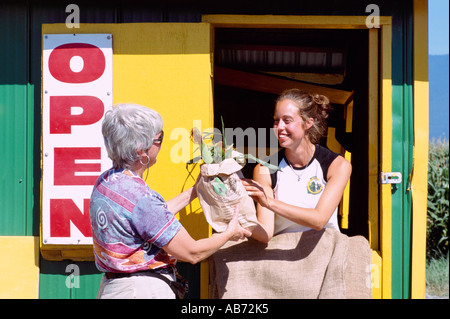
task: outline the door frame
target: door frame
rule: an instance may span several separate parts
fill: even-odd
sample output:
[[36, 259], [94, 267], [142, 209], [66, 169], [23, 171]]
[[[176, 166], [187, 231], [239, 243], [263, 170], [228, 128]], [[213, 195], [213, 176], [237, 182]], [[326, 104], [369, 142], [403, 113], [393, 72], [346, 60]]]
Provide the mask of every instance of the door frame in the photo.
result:
[[[369, 29], [369, 72], [368, 81], [369, 96], [368, 111], [370, 120], [368, 124], [369, 142], [368, 150], [369, 166], [368, 200], [369, 242], [373, 251], [372, 272], [372, 286], [374, 298], [390, 298], [392, 294], [391, 288], [392, 280], [392, 211], [391, 186], [387, 184], [379, 184], [379, 172], [390, 172], [392, 167], [392, 68], [391, 64], [392, 50], [392, 16], [380, 16], [378, 27]], [[367, 16], [317, 16], [235, 15], [202, 15], [202, 22], [210, 23], [213, 46], [214, 28], [281, 28], [304, 29], [368, 29]], [[214, 51], [212, 47], [212, 56]]]

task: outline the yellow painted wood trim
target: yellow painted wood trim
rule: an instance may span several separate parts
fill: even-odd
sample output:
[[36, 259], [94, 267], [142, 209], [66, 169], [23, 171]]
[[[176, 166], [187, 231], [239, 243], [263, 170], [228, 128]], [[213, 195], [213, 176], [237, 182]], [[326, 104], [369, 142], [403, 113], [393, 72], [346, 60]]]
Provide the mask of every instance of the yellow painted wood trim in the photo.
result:
[[[340, 207], [340, 213], [342, 217], [341, 222], [341, 228], [348, 229], [349, 225], [349, 210], [350, 188], [350, 180], [349, 180], [344, 190], [343, 196]], [[352, 132], [353, 114], [353, 100], [351, 100], [345, 108], [345, 132]], [[344, 157], [347, 161], [351, 163], [351, 152], [347, 151], [342, 147], [343, 151]]]
[[413, 171], [411, 183], [412, 195], [412, 241], [411, 298], [425, 298], [426, 282], [426, 239], [427, 217], [427, 171], [428, 167], [429, 111], [428, 56], [428, 0], [414, 0], [414, 14], [413, 18], [414, 28], [414, 55], [414, 91], [413, 95], [414, 115], [414, 137], [413, 160]]
[[0, 257], [0, 299], [37, 299], [39, 295], [39, 237], [27, 236], [0, 236], [0, 250], [2, 253]]
[[[243, 28], [247, 27], [256, 28], [272, 28], [278, 26], [285, 28], [313, 28], [336, 29], [367, 29], [366, 22], [367, 16], [297, 16], [275, 15], [202, 15], [202, 22], [207, 22], [212, 24], [216, 27], [224, 27]], [[391, 17], [380, 16], [380, 25], [390, 25], [392, 22]]]
[[94, 261], [95, 259], [92, 245], [46, 245], [41, 242], [40, 250], [43, 258], [50, 261], [61, 261], [65, 260], [82, 261]]
[[372, 253], [371, 277], [372, 285], [372, 298], [375, 299], [381, 299], [382, 297], [382, 293], [381, 289], [382, 285], [382, 260], [381, 255], [379, 251], [373, 250]]
[[[391, 64], [392, 48], [392, 29], [391, 25], [386, 25], [381, 28], [381, 109], [380, 146], [381, 150], [380, 155], [380, 168], [382, 172], [390, 172], [392, 167], [392, 68]], [[380, 242], [382, 258], [382, 298], [392, 298], [392, 213], [391, 184], [380, 184], [380, 230], [381, 238]]]
[[369, 29], [369, 66], [368, 75], [369, 79], [368, 96], [368, 146], [368, 206], [369, 242], [372, 249], [379, 250], [379, 198], [378, 194], [379, 190], [378, 181], [378, 135], [379, 93], [379, 52], [379, 46], [378, 44], [379, 32], [377, 28]]

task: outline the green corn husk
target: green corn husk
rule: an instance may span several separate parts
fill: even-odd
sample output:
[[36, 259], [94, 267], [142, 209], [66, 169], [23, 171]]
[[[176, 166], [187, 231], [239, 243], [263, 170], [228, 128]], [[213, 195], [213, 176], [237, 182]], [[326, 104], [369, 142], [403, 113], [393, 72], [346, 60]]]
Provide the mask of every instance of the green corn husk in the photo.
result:
[[266, 162], [258, 158], [257, 158], [251, 154], [246, 154], [245, 153], [244, 158], [248, 159], [249, 158], [256, 161], [258, 163], [264, 166], [265, 166], [271, 170], [276, 171], [282, 170], [280, 168], [280, 167]]
[[224, 156], [222, 145], [222, 141], [218, 142], [214, 145], [213, 159], [215, 163], [220, 163], [224, 159], [223, 155]]
[[[214, 138], [214, 133], [202, 133], [196, 128], [192, 128], [192, 135], [194, 143], [200, 145], [201, 155], [201, 159], [202, 159], [205, 164], [219, 163], [226, 159], [235, 158], [239, 162], [245, 164], [245, 160], [250, 159], [254, 160], [258, 163], [267, 167], [271, 170], [276, 171], [281, 170], [278, 166], [268, 163], [256, 157], [251, 154], [245, 154], [245, 155], [235, 151], [233, 144], [227, 145], [226, 141], [225, 132], [225, 127], [224, 122], [221, 116], [222, 132], [222, 141], [217, 143], [210, 148], [205, 142], [206, 139]], [[188, 162], [187, 164], [191, 164], [197, 162], [200, 158], [200, 157], [196, 157]]]
[[213, 163], [213, 158], [209, 149], [205, 142], [202, 139], [201, 146], [201, 152], [203, 161], [207, 164], [209, 164]]

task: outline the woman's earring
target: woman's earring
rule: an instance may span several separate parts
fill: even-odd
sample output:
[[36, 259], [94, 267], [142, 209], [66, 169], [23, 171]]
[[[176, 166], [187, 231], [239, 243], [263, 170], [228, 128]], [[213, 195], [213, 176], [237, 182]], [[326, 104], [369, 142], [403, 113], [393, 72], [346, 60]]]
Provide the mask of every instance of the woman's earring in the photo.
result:
[[150, 161], [150, 158], [147, 156], [146, 155], [147, 161], [148, 162], [144, 163], [142, 161], [142, 156], [139, 160], [140, 164], [144, 166], [148, 165]]

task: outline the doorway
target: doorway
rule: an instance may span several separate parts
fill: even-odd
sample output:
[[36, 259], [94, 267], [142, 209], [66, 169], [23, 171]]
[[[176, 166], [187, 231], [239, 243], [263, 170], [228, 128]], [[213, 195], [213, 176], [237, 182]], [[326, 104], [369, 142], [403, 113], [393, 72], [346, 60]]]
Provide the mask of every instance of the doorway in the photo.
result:
[[[340, 224], [343, 217], [347, 218], [347, 226], [341, 227], [341, 231], [349, 235], [362, 235], [368, 238], [368, 213], [366, 208], [368, 201], [368, 120], [368, 29], [337, 29], [249, 28], [226, 28], [216, 27], [214, 33], [214, 126], [220, 129], [222, 118], [226, 128], [241, 129], [246, 139], [244, 145], [239, 151], [252, 153], [262, 159], [277, 151], [277, 145], [273, 145], [272, 119], [275, 99], [285, 89], [296, 87], [312, 93], [319, 93], [328, 96], [333, 106], [333, 110], [328, 119], [328, 135], [320, 143], [334, 151], [351, 155], [353, 169], [348, 192], [346, 207], [347, 212], [343, 212], [341, 203]], [[244, 177], [251, 178], [255, 163], [247, 163], [243, 170]], [[235, 140], [233, 141], [238, 147], [243, 145]], [[256, 138], [248, 137], [254, 133]]]

